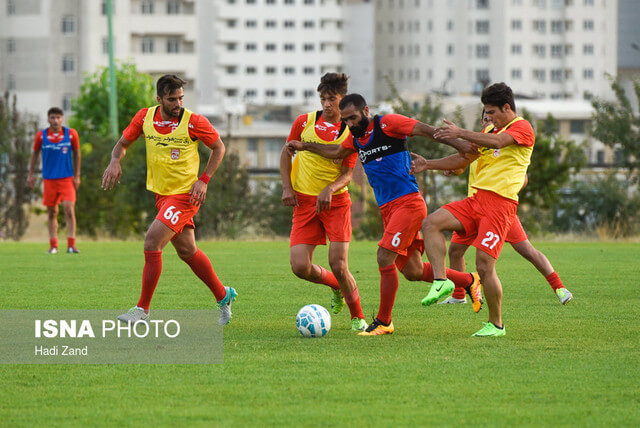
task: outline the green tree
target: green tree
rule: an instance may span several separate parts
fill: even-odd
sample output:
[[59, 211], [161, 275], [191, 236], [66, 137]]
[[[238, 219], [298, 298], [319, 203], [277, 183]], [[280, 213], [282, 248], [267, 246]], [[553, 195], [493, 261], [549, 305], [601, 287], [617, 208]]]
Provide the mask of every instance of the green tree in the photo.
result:
[[[611, 87], [617, 98], [613, 101], [607, 101], [596, 97], [592, 103], [595, 111], [592, 117], [592, 136], [612, 148], [615, 152], [620, 154], [619, 159], [622, 167], [627, 168], [627, 180], [632, 180], [636, 171], [640, 168], [640, 115], [634, 112], [631, 102], [617, 79], [612, 79]], [[634, 91], [638, 101], [638, 106], [640, 110], [640, 82], [636, 79], [633, 83]]]
[[16, 107], [16, 97], [11, 98], [7, 91], [0, 100], [0, 162], [0, 236], [18, 240], [24, 235], [29, 223], [29, 207], [35, 192], [27, 187], [26, 182], [28, 174], [28, 167], [34, 135], [37, 130], [37, 119], [31, 115], [19, 113]]
[[[80, 136], [83, 159], [82, 164], [82, 183], [78, 192], [77, 207], [77, 222], [79, 232], [95, 235], [100, 231], [105, 231], [111, 235], [124, 237], [132, 233], [137, 234], [143, 233], [148, 226], [149, 216], [155, 216], [153, 195], [146, 190], [146, 163], [144, 143], [142, 139], [134, 143], [127, 153], [122, 163], [123, 174], [120, 185], [113, 191], [105, 192], [100, 189], [102, 174], [109, 162], [112, 148], [115, 143], [109, 136], [108, 97], [108, 68], [100, 68], [97, 72], [85, 76], [79, 95], [72, 103], [73, 116], [69, 122], [70, 126], [78, 130]], [[150, 75], [138, 72], [134, 64], [124, 63], [118, 65], [116, 72], [118, 95], [118, 124], [121, 132], [127, 125], [139, 109], [155, 104], [155, 96], [153, 80]]]

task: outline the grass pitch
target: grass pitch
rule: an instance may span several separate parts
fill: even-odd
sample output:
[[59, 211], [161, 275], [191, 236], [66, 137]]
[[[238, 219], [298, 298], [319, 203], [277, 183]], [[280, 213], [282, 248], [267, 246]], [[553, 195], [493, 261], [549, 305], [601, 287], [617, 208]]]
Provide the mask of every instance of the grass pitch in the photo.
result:
[[[469, 305], [420, 306], [428, 285], [401, 280], [394, 310], [395, 335], [379, 337], [357, 337], [349, 328], [348, 310], [334, 317], [331, 332], [323, 339], [303, 339], [295, 329], [295, 314], [304, 304], [317, 303], [329, 307], [329, 289], [299, 280], [289, 271], [287, 242], [201, 242], [200, 247], [209, 255], [220, 278], [239, 292], [232, 323], [224, 329], [224, 365], [0, 365], [0, 424], [7, 426], [146, 425], [398, 426], [451, 425], [511, 426], [538, 425], [583, 426], [587, 425], [640, 426], [640, 301], [637, 284], [640, 278], [640, 245], [625, 243], [538, 243], [576, 299], [563, 308], [541, 275], [506, 245], [497, 267], [504, 286], [503, 314], [508, 336], [488, 340], [470, 337], [487, 318], [486, 309], [475, 315]], [[0, 309], [127, 309], [138, 301], [143, 260], [141, 242], [80, 243], [81, 255], [46, 255], [46, 244], [0, 243]], [[213, 297], [169, 247], [164, 252], [163, 271], [151, 309], [199, 309], [213, 307]], [[379, 275], [375, 261], [376, 243], [355, 242], [350, 250], [350, 266], [358, 284], [366, 317], [376, 312], [379, 300]], [[327, 267], [326, 248], [318, 248], [314, 260]], [[466, 262], [472, 267], [472, 250]]]

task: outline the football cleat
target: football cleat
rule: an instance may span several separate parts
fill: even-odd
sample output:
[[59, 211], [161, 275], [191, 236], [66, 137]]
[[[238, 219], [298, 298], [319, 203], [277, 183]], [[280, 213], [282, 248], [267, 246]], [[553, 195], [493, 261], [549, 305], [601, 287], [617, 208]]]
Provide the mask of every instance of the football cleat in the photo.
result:
[[555, 290], [555, 292], [560, 302], [564, 305], [573, 299], [573, 297], [572, 293], [568, 290], [566, 288], [562, 287]]
[[449, 294], [451, 294], [455, 287], [453, 282], [448, 279], [444, 280], [440, 280], [434, 281], [426, 297], [422, 299], [422, 305], [427, 306], [431, 305], [436, 302], [441, 298]]
[[120, 321], [124, 323], [134, 323], [140, 321], [145, 321], [149, 318], [149, 314], [142, 308], [137, 306], [132, 307], [127, 313], [120, 315], [116, 318]]
[[467, 302], [466, 297], [462, 299], [458, 299], [452, 296], [447, 299], [437, 303], [440, 304], [466, 304]]
[[72, 254], [78, 254], [79, 252], [76, 247], [68, 247], [67, 252], [67, 253]]
[[376, 317], [371, 324], [363, 331], [358, 334], [364, 336], [371, 336], [388, 334], [392, 334], [394, 331], [394, 327], [392, 321], [387, 325], [384, 324], [379, 320]]
[[484, 323], [484, 327], [471, 336], [478, 337], [498, 337], [506, 335], [506, 330], [504, 327], [500, 328], [496, 327], [492, 322]]
[[57, 254], [58, 252], [58, 251], [57, 247], [52, 247], [48, 250], [48, 254]]
[[220, 310], [219, 325], [225, 325], [229, 323], [232, 316], [231, 305], [235, 300], [237, 296], [237, 293], [234, 288], [229, 287], [225, 287], [226, 293], [225, 297], [220, 301], [218, 301], [216, 305]]
[[331, 304], [331, 312], [334, 314], [339, 314], [345, 306], [345, 302], [344, 298], [340, 289], [332, 289]]
[[472, 301], [472, 306], [475, 313], [479, 312], [482, 307], [483, 302], [482, 293], [482, 285], [480, 282], [480, 278], [477, 272], [471, 273], [473, 280], [472, 284], [465, 288], [466, 293], [469, 295]]
[[366, 330], [368, 326], [365, 320], [356, 317], [351, 319], [351, 330], [354, 331], [362, 331]]

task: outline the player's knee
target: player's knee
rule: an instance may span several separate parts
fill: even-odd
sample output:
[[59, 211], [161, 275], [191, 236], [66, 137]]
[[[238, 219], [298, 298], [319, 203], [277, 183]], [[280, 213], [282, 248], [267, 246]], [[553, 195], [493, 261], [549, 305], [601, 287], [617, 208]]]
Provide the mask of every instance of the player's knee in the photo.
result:
[[292, 271], [296, 276], [300, 278], [305, 279], [309, 277], [311, 272], [311, 265], [306, 263], [302, 263], [294, 260], [291, 260], [291, 267]]
[[476, 263], [476, 267], [479, 274], [482, 279], [490, 277], [494, 273], [495, 265], [492, 264], [487, 262], [478, 260]]
[[347, 262], [343, 259], [337, 259], [335, 260], [330, 260], [329, 264], [332, 272], [336, 277], [341, 278], [346, 276], [348, 271], [348, 267]]
[[401, 272], [406, 279], [410, 281], [420, 281], [422, 277], [422, 270], [416, 268], [412, 266], [406, 265], [401, 271]]

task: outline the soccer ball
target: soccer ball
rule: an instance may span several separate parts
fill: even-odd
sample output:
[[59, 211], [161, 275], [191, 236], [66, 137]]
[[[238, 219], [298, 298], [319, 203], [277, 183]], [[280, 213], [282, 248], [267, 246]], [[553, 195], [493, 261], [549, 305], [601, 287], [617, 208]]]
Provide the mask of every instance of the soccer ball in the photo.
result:
[[331, 327], [331, 318], [329, 312], [322, 306], [315, 304], [311, 304], [305, 306], [298, 311], [296, 318], [296, 323], [298, 331], [305, 337], [321, 337], [326, 335], [329, 331]]

